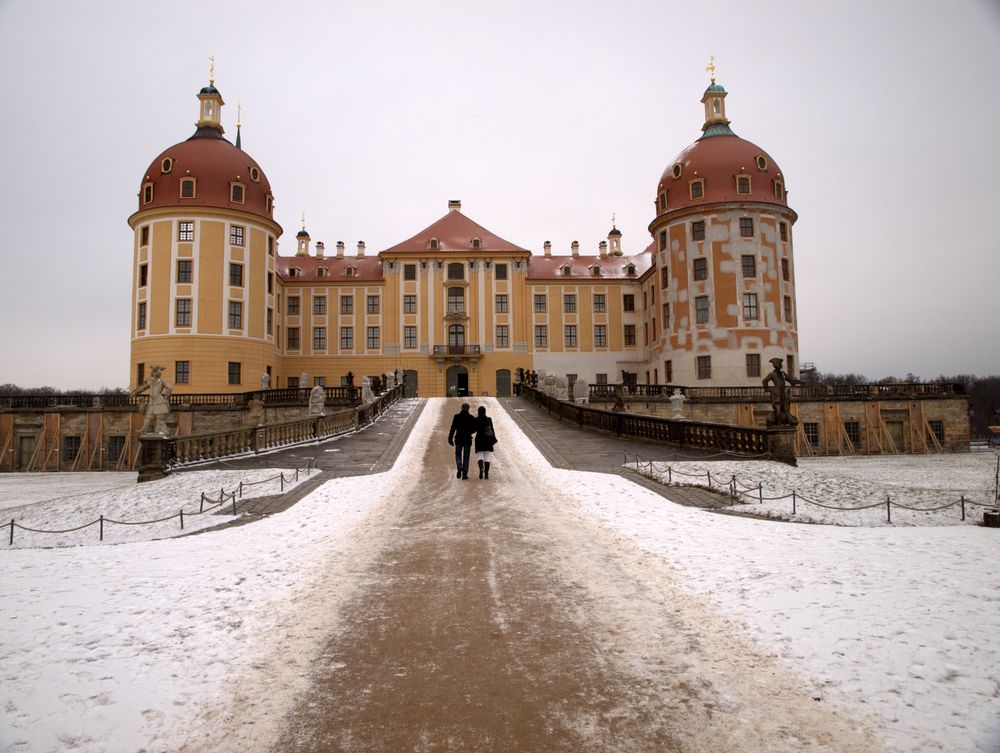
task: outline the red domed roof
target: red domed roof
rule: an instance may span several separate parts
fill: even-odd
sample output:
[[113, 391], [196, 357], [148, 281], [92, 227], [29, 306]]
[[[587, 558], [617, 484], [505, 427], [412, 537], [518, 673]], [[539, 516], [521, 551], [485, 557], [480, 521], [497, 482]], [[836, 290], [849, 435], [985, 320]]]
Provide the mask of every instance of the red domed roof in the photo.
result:
[[[773, 159], [758, 146], [735, 135], [714, 135], [701, 138], [681, 152], [664, 171], [657, 187], [657, 208], [659, 214], [689, 207], [722, 202], [749, 201], [787, 206], [783, 173]], [[702, 195], [693, 194], [691, 182], [703, 179]], [[662, 191], [667, 191], [665, 209], [660, 200]], [[749, 185], [745, 182], [740, 178], [749, 178]]]
[[[199, 128], [194, 136], [163, 151], [148, 167], [142, 178], [139, 194], [139, 210], [163, 207], [210, 207], [244, 211], [273, 220], [270, 184], [260, 167], [252, 157], [226, 140], [217, 129]], [[196, 179], [193, 197], [181, 197], [181, 181], [186, 178]], [[232, 186], [235, 182], [243, 186], [243, 202], [233, 201]], [[145, 202], [145, 189], [148, 183], [152, 185], [151, 201]]]

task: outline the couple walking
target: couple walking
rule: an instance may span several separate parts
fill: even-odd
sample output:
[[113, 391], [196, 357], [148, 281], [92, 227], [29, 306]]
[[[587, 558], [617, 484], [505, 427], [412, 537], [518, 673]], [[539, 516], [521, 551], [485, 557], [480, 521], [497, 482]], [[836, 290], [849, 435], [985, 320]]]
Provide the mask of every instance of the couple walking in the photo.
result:
[[480, 406], [475, 417], [470, 414], [470, 405], [463, 402], [460, 413], [454, 415], [447, 442], [455, 447], [455, 458], [457, 469], [456, 478], [468, 479], [469, 458], [475, 434], [475, 451], [477, 455], [480, 479], [488, 479], [493, 448], [497, 442], [491, 418], [487, 416], [485, 406]]

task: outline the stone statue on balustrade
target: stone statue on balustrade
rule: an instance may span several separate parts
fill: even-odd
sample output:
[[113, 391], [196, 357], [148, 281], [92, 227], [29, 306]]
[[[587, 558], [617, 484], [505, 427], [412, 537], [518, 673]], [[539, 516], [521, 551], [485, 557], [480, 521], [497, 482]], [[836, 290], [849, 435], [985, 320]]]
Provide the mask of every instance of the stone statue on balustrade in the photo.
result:
[[149, 435], [169, 436], [169, 430], [165, 419], [170, 413], [170, 406], [169, 399], [172, 392], [171, 386], [165, 383], [161, 377], [164, 366], [155, 365], [150, 368], [150, 377], [141, 385], [131, 392], [130, 397], [149, 390], [144, 412], [145, 420], [140, 434]]
[[325, 407], [326, 393], [325, 388], [321, 385], [315, 385], [310, 392], [309, 397], [308, 415], [313, 416], [325, 416]]
[[393, 370], [385, 373], [385, 389], [389, 390], [393, 389], [396, 385], [396, 374]]
[[772, 412], [768, 417], [767, 426], [796, 426], [799, 420], [790, 413], [790, 386], [801, 384], [800, 380], [782, 371], [783, 359], [776, 357], [769, 360], [774, 368], [762, 381], [763, 386], [769, 390]]
[[622, 384], [615, 384], [613, 390], [614, 402], [611, 411], [621, 413], [626, 412], [625, 402], [624, 401]]
[[687, 398], [683, 393], [680, 388], [675, 388], [669, 398], [672, 408], [674, 412], [672, 418], [675, 420], [686, 420], [684, 413], [683, 406]]
[[270, 374], [266, 372], [261, 374], [261, 385], [260, 389], [265, 391], [269, 389], [270, 381]]
[[375, 395], [372, 389], [370, 378], [367, 376], [363, 378], [362, 385], [362, 403], [372, 403], [375, 399]]

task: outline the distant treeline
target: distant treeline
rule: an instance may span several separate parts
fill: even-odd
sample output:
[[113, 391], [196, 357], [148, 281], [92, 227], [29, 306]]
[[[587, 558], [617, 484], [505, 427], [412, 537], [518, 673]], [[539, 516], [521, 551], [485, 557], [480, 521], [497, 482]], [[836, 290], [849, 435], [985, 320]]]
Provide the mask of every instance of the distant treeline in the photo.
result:
[[21, 387], [14, 384], [9, 383], [5, 384], [0, 384], [0, 395], [62, 395], [85, 394], [99, 394], [103, 395], [118, 394], [127, 394], [128, 390], [124, 388], [118, 387], [113, 388], [103, 387], [99, 390], [83, 389], [73, 389], [63, 390], [47, 386], [37, 387]]

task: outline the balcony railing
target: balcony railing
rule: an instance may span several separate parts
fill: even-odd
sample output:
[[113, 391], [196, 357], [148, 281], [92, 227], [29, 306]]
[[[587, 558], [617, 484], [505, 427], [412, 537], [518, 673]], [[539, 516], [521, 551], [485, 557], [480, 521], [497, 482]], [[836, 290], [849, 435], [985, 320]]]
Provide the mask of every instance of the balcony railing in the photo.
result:
[[[92, 393], [55, 394], [39, 394], [0, 395], [0, 410], [40, 410], [58, 408], [120, 408], [131, 409], [145, 404], [145, 395], [133, 396], [123, 393], [104, 394]], [[170, 395], [169, 402], [172, 407], [223, 408], [243, 408], [255, 397], [262, 399], [267, 406], [308, 402], [310, 387], [261, 390], [239, 393], [175, 393]], [[350, 406], [360, 401], [360, 387], [325, 387], [327, 404]]]
[[[967, 394], [963, 383], [934, 382], [930, 383], [885, 383], [850, 385], [801, 385], [792, 387], [792, 399], [875, 399], [923, 397], [949, 397]], [[596, 403], [614, 401], [616, 389], [620, 389], [623, 399], [645, 401], [668, 400], [675, 389], [679, 389], [688, 399], [701, 400], [769, 401], [769, 391], [762, 387], [692, 387], [670, 384], [663, 385], [645, 384], [592, 384], [590, 388], [589, 401]]]
[[463, 345], [434, 345], [432, 351], [432, 356], [472, 356], [477, 357], [481, 356], [481, 346], [477, 344], [465, 344]]

